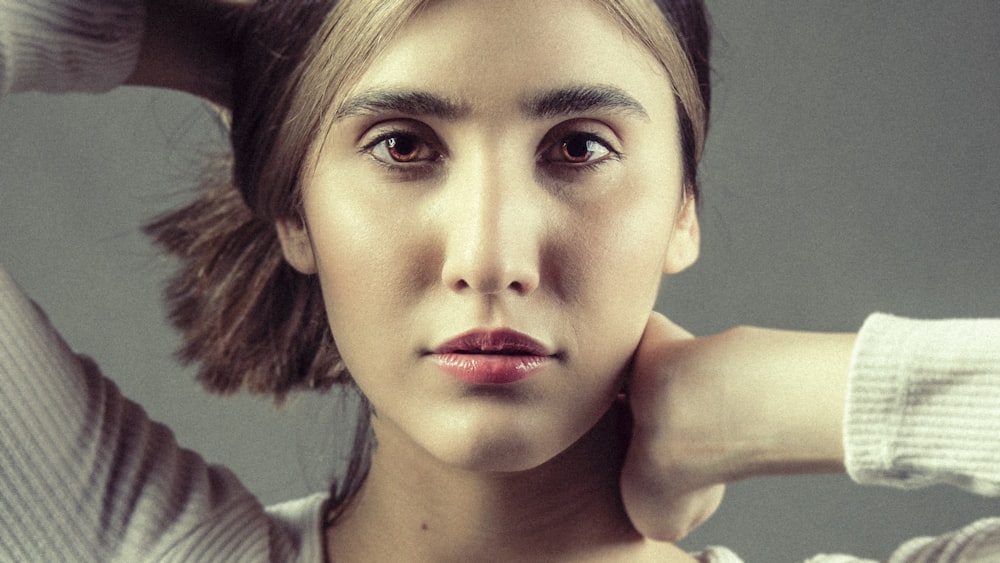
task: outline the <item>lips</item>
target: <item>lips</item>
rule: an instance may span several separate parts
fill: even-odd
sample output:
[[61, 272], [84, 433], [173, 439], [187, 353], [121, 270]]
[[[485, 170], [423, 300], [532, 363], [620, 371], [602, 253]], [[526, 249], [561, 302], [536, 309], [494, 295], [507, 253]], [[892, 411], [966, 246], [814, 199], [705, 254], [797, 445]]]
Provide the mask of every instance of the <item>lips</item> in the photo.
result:
[[448, 374], [463, 382], [474, 384], [502, 385], [520, 381], [532, 375], [548, 363], [555, 359], [555, 355], [539, 342], [526, 335], [512, 330], [503, 329], [486, 331], [471, 331], [446, 342], [432, 351], [429, 357]]

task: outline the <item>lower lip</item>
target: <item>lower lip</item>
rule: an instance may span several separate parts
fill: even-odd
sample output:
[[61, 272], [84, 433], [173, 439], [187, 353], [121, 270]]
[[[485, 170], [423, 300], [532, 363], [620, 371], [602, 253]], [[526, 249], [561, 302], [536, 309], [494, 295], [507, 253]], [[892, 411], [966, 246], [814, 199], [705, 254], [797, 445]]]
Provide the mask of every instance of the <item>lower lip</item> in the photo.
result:
[[550, 361], [551, 357], [536, 355], [501, 355], [479, 354], [446, 353], [432, 355], [433, 360], [447, 373], [461, 381], [472, 384], [485, 384], [498, 385], [514, 383], [529, 377]]

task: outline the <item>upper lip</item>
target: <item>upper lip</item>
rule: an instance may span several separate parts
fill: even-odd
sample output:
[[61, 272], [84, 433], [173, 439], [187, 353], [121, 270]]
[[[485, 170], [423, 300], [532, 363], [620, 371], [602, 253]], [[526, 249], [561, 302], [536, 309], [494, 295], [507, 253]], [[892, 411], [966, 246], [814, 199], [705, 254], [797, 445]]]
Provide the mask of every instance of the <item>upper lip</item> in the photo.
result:
[[546, 346], [527, 335], [511, 329], [505, 329], [474, 330], [464, 333], [445, 342], [434, 349], [431, 353], [440, 354], [461, 353], [480, 354], [550, 356], [554, 355]]

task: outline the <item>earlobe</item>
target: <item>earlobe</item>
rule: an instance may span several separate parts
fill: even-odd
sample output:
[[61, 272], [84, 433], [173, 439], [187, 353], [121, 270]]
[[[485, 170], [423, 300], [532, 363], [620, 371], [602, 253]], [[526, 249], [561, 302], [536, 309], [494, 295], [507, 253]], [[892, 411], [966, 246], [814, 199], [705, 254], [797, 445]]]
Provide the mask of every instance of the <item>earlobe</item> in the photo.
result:
[[316, 262], [308, 229], [302, 216], [282, 218], [276, 221], [275, 226], [285, 259], [290, 265], [302, 274], [315, 274], [317, 270]]
[[700, 251], [700, 231], [695, 200], [691, 194], [687, 194], [686, 199], [679, 210], [668, 245], [663, 267], [663, 273], [668, 274], [674, 274], [682, 272], [696, 262]]

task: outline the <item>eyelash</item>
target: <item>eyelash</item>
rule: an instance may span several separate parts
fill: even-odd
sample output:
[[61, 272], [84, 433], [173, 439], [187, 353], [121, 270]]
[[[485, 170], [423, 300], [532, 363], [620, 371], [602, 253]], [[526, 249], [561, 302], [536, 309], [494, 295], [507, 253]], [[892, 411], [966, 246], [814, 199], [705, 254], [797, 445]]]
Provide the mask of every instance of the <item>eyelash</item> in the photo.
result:
[[[538, 152], [536, 159], [540, 164], [557, 167], [560, 173], [584, 173], [594, 170], [610, 161], [620, 161], [624, 155], [598, 134], [581, 131], [551, 133], [542, 143], [542, 148]], [[385, 131], [362, 146], [359, 152], [368, 155], [377, 163], [393, 172], [412, 174], [419, 173], [435, 162], [441, 160], [444, 156], [436, 147], [436, 143], [426, 141], [423, 134], [403, 129]], [[409, 139], [418, 147], [426, 148], [434, 151], [433, 157], [410, 162], [398, 161], [390, 155], [389, 159], [380, 158], [374, 154], [380, 145], [394, 139]], [[579, 163], [546, 159], [545, 154], [555, 150], [563, 150], [566, 145], [573, 141], [589, 143], [595, 143], [607, 151], [606, 155], [594, 161]]]
[[[390, 171], [408, 173], [418, 172], [423, 168], [441, 159], [443, 155], [435, 148], [435, 144], [427, 142], [420, 133], [401, 129], [387, 131], [378, 135], [375, 139], [363, 145], [359, 152], [370, 156], [376, 163], [389, 169]], [[424, 146], [435, 151], [434, 158], [420, 160], [412, 162], [394, 161], [396, 159], [384, 160], [376, 156], [374, 152], [380, 145], [392, 139], [401, 139], [403, 138], [412, 140], [418, 146]]]
[[[582, 173], [592, 171], [611, 161], [620, 161], [624, 155], [598, 134], [582, 131], [571, 131], [565, 133], [561, 132], [551, 135], [543, 142], [543, 149], [538, 152], [538, 161], [557, 167], [567, 172]], [[607, 151], [606, 155], [596, 160], [582, 163], [576, 163], [564, 161], [545, 161], [545, 153], [554, 150], [563, 150], [569, 143], [574, 141], [587, 143], [588, 152], [590, 152], [590, 143], [595, 143]]]

